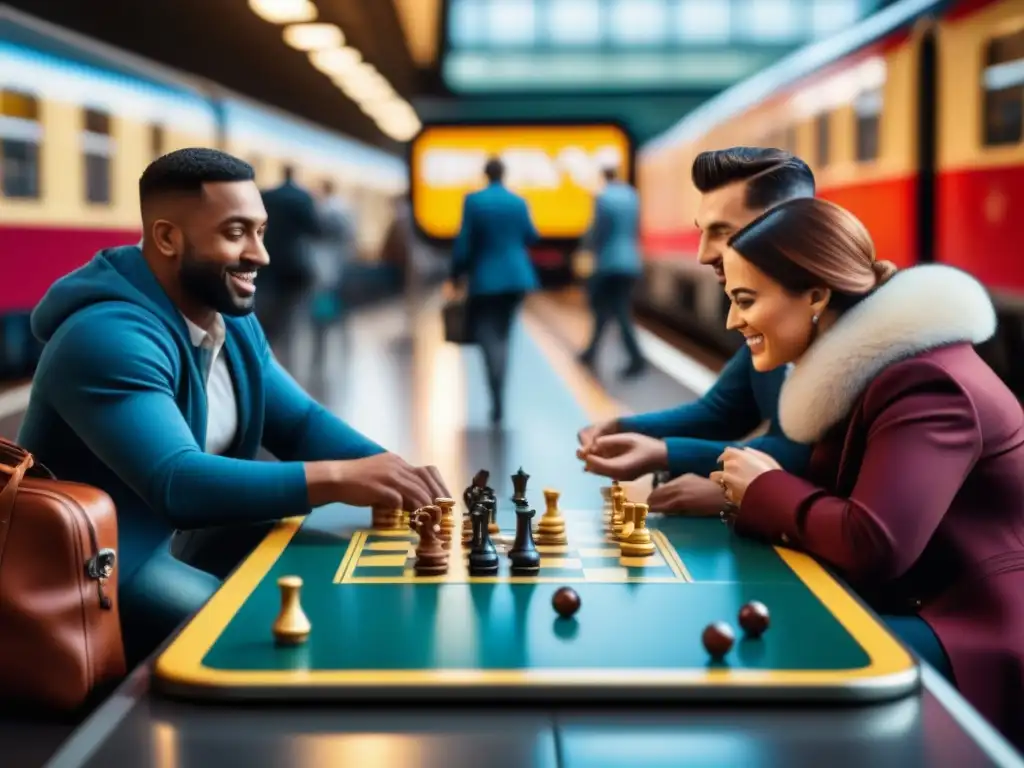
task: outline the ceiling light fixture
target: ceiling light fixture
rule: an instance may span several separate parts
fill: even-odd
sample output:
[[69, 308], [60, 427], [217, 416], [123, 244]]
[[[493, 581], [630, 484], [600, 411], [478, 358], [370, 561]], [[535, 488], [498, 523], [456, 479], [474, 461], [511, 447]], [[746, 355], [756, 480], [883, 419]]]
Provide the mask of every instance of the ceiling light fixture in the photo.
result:
[[318, 15], [317, 7], [309, 0], [249, 0], [249, 8], [266, 21], [277, 24], [309, 22], [315, 20]]
[[312, 51], [308, 54], [312, 65], [317, 69], [332, 78], [341, 76], [351, 71], [360, 64], [362, 58], [359, 51], [350, 47], [342, 47], [340, 48], [330, 48]]
[[283, 32], [284, 41], [290, 46], [296, 49], [307, 52], [317, 50], [338, 48], [344, 45], [345, 39], [341, 29], [332, 24], [317, 23], [313, 24], [296, 24], [286, 27]]

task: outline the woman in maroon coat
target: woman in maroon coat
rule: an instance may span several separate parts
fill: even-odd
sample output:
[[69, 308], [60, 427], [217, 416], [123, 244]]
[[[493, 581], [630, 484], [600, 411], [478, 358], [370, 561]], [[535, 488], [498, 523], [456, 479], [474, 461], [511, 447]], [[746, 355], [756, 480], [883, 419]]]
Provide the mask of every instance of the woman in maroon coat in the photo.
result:
[[971, 347], [993, 336], [997, 319], [983, 286], [966, 273], [940, 265], [924, 265], [897, 272], [889, 262], [876, 262], [870, 235], [850, 213], [825, 201], [800, 198], [774, 208], [733, 237], [723, 263], [731, 306], [727, 327], [743, 333], [758, 371], [793, 364], [779, 398], [779, 425], [791, 439], [815, 445], [808, 480], [786, 473], [768, 456], [751, 449], [729, 449], [722, 455], [722, 471], [713, 474], [735, 507], [731, 521], [736, 533], [803, 550], [835, 569], [920, 655], [946, 671], [966, 698], [1017, 746], [1024, 745], [1024, 417], [1020, 403]]

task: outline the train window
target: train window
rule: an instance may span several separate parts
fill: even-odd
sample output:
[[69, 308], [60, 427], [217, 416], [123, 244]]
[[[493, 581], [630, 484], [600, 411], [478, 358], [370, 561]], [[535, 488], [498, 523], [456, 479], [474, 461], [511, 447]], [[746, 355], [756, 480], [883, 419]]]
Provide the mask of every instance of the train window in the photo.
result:
[[882, 109], [882, 93], [880, 88], [860, 94], [854, 101], [856, 161], [863, 162], [877, 159], [880, 152], [880, 117]]
[[42, 128], [40, 120], [38, 99], [30, 94], [0, 89], [0, 179], [0, 189], [6, 198], [36, 199], [40, 197], [40, 149], [42, 138]]
[[160, 125], [156, 124], [150, 126], [150, 154], [153, 159], [160, 157], [165, 153], [166, 140], [164, 127]]
[[986, 65], [983, 75], [984, 100], [983, 129], [984, 145], [991, 146], [1018, 144], [1024, 137], [1024, 30], [989, 40], [986, 51]]
[[830, 115], [828, 111], [817, 116], [815, 120], [816, 146], [815, 164], [819, 167], [824, 167], [829, 164], [830, 148], [830, 127], [829, 123]]
[[83, 113], [83, 130], [81, 138], [85, 167], [85, 193], [87, 203], [102, 204], [111, 203], [111, 165], [114, 146], [111, 134], [111, 120], [109, 114], [93, 109], [85, 109]]

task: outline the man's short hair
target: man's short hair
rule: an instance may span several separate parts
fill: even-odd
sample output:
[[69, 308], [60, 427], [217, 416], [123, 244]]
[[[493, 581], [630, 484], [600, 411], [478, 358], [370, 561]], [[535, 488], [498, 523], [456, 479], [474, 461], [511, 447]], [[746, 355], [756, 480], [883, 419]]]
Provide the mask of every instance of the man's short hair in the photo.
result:
[[144, 171], [139, 182], [140, 201], [144, 204], [154, 197], [170, 193], [199, 195], [205, 183], [255, 181], [255, 173], [253, 167], [244, 161], [231, 155], [215, 149], [205, 148], [186, 148], [163, 155], [151, 163]]
[[503, 178], [505, 170], [505, 164], [498, 158], [492, 158], [487, 161], [484, 170], [485, 175], [491, 182], [499, 181]]
[[815, 180], [812, 171], [804, 161], [788, 152], [773, 148], [732, 147], [725, 149], [702, 152], [695, 159], [692, 166], [692, 180], [697, 189], [704, 194], [736, 182], [746, 181], [745, 203], [748, 208], [756, 210], [765, 209], [791, 199], [815, 196]]

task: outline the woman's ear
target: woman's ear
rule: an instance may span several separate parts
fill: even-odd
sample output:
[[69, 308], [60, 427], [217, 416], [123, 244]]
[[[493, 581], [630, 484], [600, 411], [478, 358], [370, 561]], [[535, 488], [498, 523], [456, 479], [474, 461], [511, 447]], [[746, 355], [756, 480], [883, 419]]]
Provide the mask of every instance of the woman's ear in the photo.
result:
[[831, 291], [828, 287], [813, 288], [809, 293], [810, 307], [814, 316], [820, 317], [827, 308], [831, 298]]

